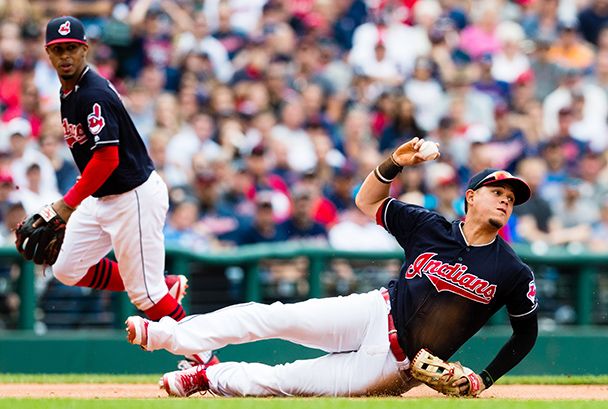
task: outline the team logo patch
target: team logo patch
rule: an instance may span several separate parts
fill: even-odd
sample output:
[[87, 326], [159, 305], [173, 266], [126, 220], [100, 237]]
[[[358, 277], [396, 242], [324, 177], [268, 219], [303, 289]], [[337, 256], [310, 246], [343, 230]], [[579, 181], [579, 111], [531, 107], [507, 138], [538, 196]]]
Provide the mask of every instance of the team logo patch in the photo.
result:
[[58, 30], [58, 33], [64, 36], [70, 33], [71, 31], [71, 26], [70, 21], [66, 21], [65, 23], [61, 24]]
[[453, 264], [445, 263], [439, 260], [433, 259], [438, 253], [427, 252], [419, 255], [406, 271], [406, 279], [411, 279], [415, 277], [425, 275], [431, 282], [438, 292], [448, 291], [476, 302], [488, 305], [496, 293], [497, 286], [486, 281], [471, 273], [466, 273], [468, 267], [460, 263]]
[[536, 296], [536, 288], [534, 278], [529, 284], [529, 289], [527, 294], [527, 298], [534, 304], [535, 304]]
[[97, 102], [93, 106], [93, 112], [87, 116], [88, 123], [88, 127], [91, 134], [95, 135], [99, 134], [105, 125], [105, 120], [101, 113], [101, 107]]

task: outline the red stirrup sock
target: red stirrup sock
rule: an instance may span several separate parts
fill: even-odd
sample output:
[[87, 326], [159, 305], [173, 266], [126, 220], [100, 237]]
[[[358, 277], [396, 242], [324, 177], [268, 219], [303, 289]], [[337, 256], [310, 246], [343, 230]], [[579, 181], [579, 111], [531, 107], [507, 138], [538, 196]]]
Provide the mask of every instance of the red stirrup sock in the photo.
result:
[[94, 289], [114, 291], [124, 291], [125, 289], [122, 279], [119, 272], [118, 263], [107, 258], [103, 258], [96, 264], [88, 269], [87, 273], [85, 275], [79, 282], [75, 284], [76, 286], [93, 288]]
[[163, 317], [168, 316], [172, 318], [177, 321], [179, 321], [185, 317], [186, 313], [182, 307], [171, 295], [167, 293], [157, 304], [143, 312], [148, 316], [148, 318], [155, 321], [159, 320]]

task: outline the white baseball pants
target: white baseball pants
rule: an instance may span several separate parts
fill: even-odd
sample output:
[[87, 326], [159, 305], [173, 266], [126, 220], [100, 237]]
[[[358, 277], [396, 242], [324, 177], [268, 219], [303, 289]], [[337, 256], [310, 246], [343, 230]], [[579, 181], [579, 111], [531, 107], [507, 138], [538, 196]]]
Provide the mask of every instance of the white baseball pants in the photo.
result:
[[114, 248], [122, 280], [131, 302], [140, 310], [146, 310], [152, 307], [167, 294], [168, 290], [164, 280], [165, 253], [163, 229], [168, 208], [168, 194], [166, 185], [155, 170], [145, 183], [130, 191], [122, 194], [99, 198], [89, 197], [85, 199], [68, 220], [65, 237], [57, 260], [52, 268], [54, 276], [65, 285], [74, 285], [84, 277], [89, 267], [95, 265]]
[[277, 338], [325, 351], [327, 355], [315, 359], [301, 360], [281, 365], [271, 366], [259, 363], [229, 362], [216, 364], [207, 369], [211, 392], [226, 396], [353, 396], [371, 394], [398, 394], [404, 392], [406, 383], [399, 368], [405, 369], [410, 362], [398, 363], [390, 350], [388, 335], [388, 305], [380, 291], [376, 290], [367, 293], [331, 298], [315, 299], [293, 304], [274, 303], [270, 305], [255, 303], [239, 304], [207, 314], [190, 316], [178, 323], [169, 317], [149, 323], [147, 350], [165, 349], [176, 354], [189, 354], [204, 350], [215, 350], [230, 344], [240, 344], [258, 340]]

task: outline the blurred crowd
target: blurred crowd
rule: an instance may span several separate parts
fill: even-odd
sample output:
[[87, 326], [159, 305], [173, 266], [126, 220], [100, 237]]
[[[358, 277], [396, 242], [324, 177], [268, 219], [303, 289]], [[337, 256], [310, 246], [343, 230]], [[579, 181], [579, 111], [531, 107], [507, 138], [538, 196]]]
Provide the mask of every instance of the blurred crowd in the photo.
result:
[[450, 219], [464, 217], [463, 190], [470, 175], [486, 167], [502, 167], [526, 179], [534, 192], [532, 200], [518, 208], [501, 235], [510, 242], [533, 244], [538, 250], [550, 245], [565, 245], [574, 250], [608, 251], [608, 0], [120, 0], [0, 0], [0, 235], [4, 245], [12, 244], [11, 230], [20, 218], [65, 193], [79, 175], [64, 144], [59, 111], [59, 82], [46, 57], [43, 42], [45, 24], [51, 16], [71, 14], [85, 22], [89, 44], [89, 63], [116, 86], [148, 148], [156, 167], [170, 187], [170, 207], [165, 230], [167, 246], [183, 246], [197, 252], [251, 243], [303, 240], [348, 250], [398, 249], [394, 240], [354, 208], [354, 194], [367, 173], [399, 144], [416, 136], [440, 142], [440, 160], [405, 171], [391, 187], [393, 196], [434, 209]]

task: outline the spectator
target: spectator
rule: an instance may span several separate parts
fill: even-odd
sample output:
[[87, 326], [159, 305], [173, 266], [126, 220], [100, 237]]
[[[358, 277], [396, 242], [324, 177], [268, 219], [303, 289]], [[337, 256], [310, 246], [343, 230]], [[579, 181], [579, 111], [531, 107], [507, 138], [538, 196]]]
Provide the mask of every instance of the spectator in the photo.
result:
[[15, 193], [15, 187], [12, 176], [8, 173], [0, 173], [0, 220], [4, 221], [10, 208], [14, 205], [17, 200]]
[[381, 135], [379, 142], [379, 150], [382, 152], [393, 150], [405, 141], [415, 137], [423, 137], [424, 131], [417, 122], [415, 115], [414, 106], [410, 100], [404, 97], [397, 99], [391, 119], [390, 123]]
[[473, 11], [473, 24], [462, 30], [460, 38], [460, 48], [472, 59], [476, 59], [480, 57], [485, 53], [494, 54], [500, 50], [500, 42], [497, 36], [496, 30], [498, 22], [500, 8], [497, 1], [490, 0], [481, 2]]
[[54, 170], [54, 172], [57, 182], [58, 192], [63, 195], [74, 185], [79, 174], [78, 169], [72, 161], [66, 159], [63, 149], [59, 142], [63, 140], [61, 136], [49, 133], [40, 136], [39, 141], [40, 152], [49, 160]]
[[558, 29], [559, 35], [557, 40], [550, 49], [548, 55], [549, 60], [567, 69], [570, 68], [581, 70], [585, 70], [591, 67], [593, 60], [593, 50], [586, 44], [581, 41], [577, 32], [578, 24], [575, 20], [561, 22]]
[[509, 82], [496, 78], [493, 73], [494, 60], [491, 54], [487, 53], [481, 56], [475, 63], [479, 69], [479, 76], [473, 84], [473, 88], [478, 91], [489, 96], [495, 105], [503, 104], [508, 104], [510, 97], [510, 86]]
[[196, 252], [207, 252], [212, 249], [214, 238], [210, 233], [201, 229], [202, 225], [198, 223], [198, 208], [197, 201], [191, 198], [187, 198], [182, 201], [174, 205], [164, 229], [165, 243], [167, 247], [175, 247], [185, 249]]
[[446, 97], [439, 82], [433, 77], [434, 71], [434, 67], [433, 63], [429, 58], [421, 57], [416, 59], [412, 78], [405, 83], [404, 90], [405, 96], [415, 105], [415, 119], [426, 132], [436, 129], [440, 118], [443, 113], [441, 100]]
[[527, 155], [529, 151], [528, 143], [522, 130], [512, 125], [511, 119], [509, 117], [509, 111], [507, 105], [498, 105], [495, 109], [495, 119], [496, 127], [488, 144], [492, 156], [496, 157], [495, 166], [513, 173], [515, 170], [517, 163]]
[[12, 160], [10, 170], [17, 186], [28, 186], [27, 171], [28, 167], [32, 164], [38, 164], [41, 178], [39, 189], [43, 194], [56, 195], [57, 191], [57, 182], [54, 169], [50, 161], [47, 157], [34, 147], [31, 138], [31, 127], [28, 121], [22, 118], [14, 118], [7, 124], [7, 133], [10, 138], [10, 144]]
[[492, 74], [495, 79], [509, 83], [513, 83], [518, 77], [529, 69], [529, 62], [528, 57], [521, 51], [522, 43], [525, 38], [524, 33], [520, 25], [514, 22], [506, 21], [499, 24], [497, 28], [497, 37], [501, 44], [501, 49], [495, 55], [493, 59], [492, 70]]
[[454, 120], [462, 119], [465, 126], [476, 125], [480, 125], [490, 130], [494, 128], [494, 114], [493, 116], [494, 104], [492, 98], [484, 93], [477, 90], [472, 86], [473, 82], [472, 73], [466, 69], [462, 69], [457, 72], [448, 85], [447, 92], [448, 96], [444, 101], [444, 109], [449, 112], [453, 107], [462, 113], [459, 116], [452, 111], [452, 116]]
[[[407, 74], [411, 72], [416, 57], [426, 54], [430, 48], [430, 43], [423, 41], [415, 41], [420, 38], [415, 28], [402, 24], [397, 13], [389, 7], [384, 8], [380, 5], [372, 11], [370, 21], [358, 26], [353, 35], [353, 46], [349, 58], [350, 65], [365, 65], [366, 61], [373, 60], [376, 46], [381, 41], [385, 46], [387, 59], [395, 63], [401, 73]], [[411, 46], [403, 47], [404, 43]]]
[[280, 122], [272, 129], [272, 137], [275, 142], [284, 144], [287, 150], [289, 164], [293, 170], [300, 172], [315, 168], [317, 160], [312, 142], [308, 134], [304, 129], [304, 112], [301, 99], [297, 98], [293, 98], [286, 101], [281, 110], [281, 115]]
[[585, 101], [583, 116], [585, 120], [595, 123], [605, 122], [605, 119], [608, 115], [608, 100], [606, 95], [600, 88], [595, 85], [583, 82], [581, 70], [569, 69], [563, 72], [559, 87], [547, 96], [543, 103], [543, 124], [546, 136], [550, 136], [557, 133], [558, 123], [558, 113], [560, 109], [572, 107], [573, 101], [573, 95], [581, 93]]
[[518, 207], [514, 212], [517, 217], [516, 233], [519, 240], [531, 243], [542, 242], [549, 244], [563, 244], [571, 242], [584, 242], [589, 234], [589, 226], [575, 226], [571, 228], [564, 228], [561, 218], [556, 217], [550, 204], [539, 191], [545, 179], [547, 168], [542, 159], [536, 158], [529, 158], [522, 161], [518, 168], [518, 174], [526, 180], [532, 192], [531, 199], [523, 205]]
[[374, 53], [368, 58], [357, 63], [355, 70], [361, 74], [369, 78], [373, 81], [387, 88], [397, 86], [403, 82], [403, 77], [401, 74], [396, 62], [387, 58], [386, 51], [386, 46], [383, 40], [378, 40], [374, 47]]
[[234, 11], [231, 4], [221, 2], [218, 6], [217, 13], [218, 13], [217, 28], [213, 33], [212, 36], [220, 41], [226, 50], [231, 61], [244, 48], [248, 40], [247, 33], [238, 27], [232, 25], [232, 18], [234, 14]]
[[173, 186], [185, 183], [189, 180], [192, 180], [192, 174], [190, 169], [192, 162], [192, 158], [195, 154], [199, 153], [208, 161], [219, 155], [221, 151], [221, 147], [214, 141], [215, 131], [214, 121], [210, 115], [204, 112], [201, 112], [194, 115], [191, 120], [181, 131], [170, 138], [166, 147], [166, 156], [167, 172], [166, 176], [170, 177], [169, 184]]
[[204, 52], [208, 55], [213, 67], [213, 70], [218, 80], [223, 83], [227, 83], [231, 79], [233, 72], [233, 68], [228, 56], [226, 49], [221, 42], [211, 36], [204, 12], [196, 12], [192, 21], [189, 22], [189, 29], [181, 33], [177, 38], [176, 51], [178, 61], [181, 60], [191, 51]]
[[238, 234], [237, 241], [239, 245], [277, 242], [286, 240], [287, 235], [281, 226], [276, 223], [273, 212], [272, 193], [266, 191], [256, 194], [255, 205], [255, 211], [252, 224], [248, 227], [244, 227]]
[[544, 100], [547, 96], [557, 88], [562, 74], [559, 66], [550, 60], [549, 56], [549, 52], [551, 45], [551, 41], [546, 38], [538, 38], [535, 43], [534, 52], [531, 61], [531, 70], [533, 71], [535, 80], [536, 80], [534, 96], [540, 101]]
[[591, 44], [598, 45], [598, 39], [600, 30], [608, 24], [608, 1], [604, 0], [592, 0], [589, 5], [579, 12], [578, 16], [578, 20], [580, 23], [580, 30], [584, 39]]
[[287, 240], [294, 241], [302, 241], [321, 245], [327, 241], [327, 231], [324, 226], [313, 219], [313, 193], [309, 188], [296, 186], [292, 191], [291, 195], [292, 199], [292, 212], [290, 217], [281, 225], [280, 229], [286, 232]]
[[550, 42], [556, 41], [558, 34], [558, 12], [559, 0], [544, 0], [531, 2], [532, 6], [530, 12], [523, 16], [522, 21], [522, 26], [527, 37], [533, 40], [535, 40], [543, 38]]
[[61, 198], [60, 192], [56, 191], [42, 190], [41, 187], [42, 176], [41, 167], [36, 163], [31, 163], [26, 169], [26, 184], [21, 186], [18, 193], [19, 200], [22, 202], [27, 214], [33, 214], [46, 204], [54, 202], [56, 200]]
[[342, 166], [336, 169], [332, 178], [329, 184], [325, 189], [324, 194], [331, 202], [339, 213], [341, 213], [354, 207], [354, 178], [357, 173], [353, 164], [349, 162], [345, 162]]

